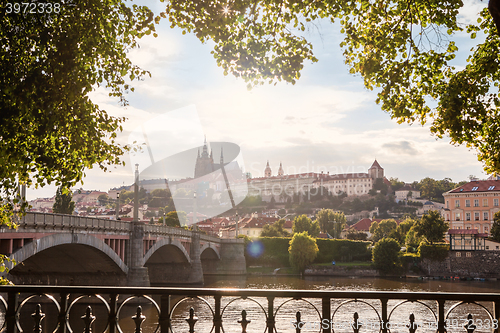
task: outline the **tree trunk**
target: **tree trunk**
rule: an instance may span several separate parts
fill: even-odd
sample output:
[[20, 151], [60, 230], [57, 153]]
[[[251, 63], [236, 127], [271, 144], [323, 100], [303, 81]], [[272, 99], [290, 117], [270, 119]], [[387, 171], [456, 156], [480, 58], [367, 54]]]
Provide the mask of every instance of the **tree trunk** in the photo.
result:
[[488, 9], [495, 23], [497, 29], [497, 33], [499, 33], [500, 35], [500, 0], [489, 0]]

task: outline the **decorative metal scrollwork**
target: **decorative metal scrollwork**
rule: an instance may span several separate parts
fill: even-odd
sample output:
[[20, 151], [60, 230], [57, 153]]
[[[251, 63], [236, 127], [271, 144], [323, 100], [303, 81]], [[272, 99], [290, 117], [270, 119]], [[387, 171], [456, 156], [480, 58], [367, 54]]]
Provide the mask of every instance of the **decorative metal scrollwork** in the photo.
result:
[[40, 303], [39, 302], [36, 306], [36, 310], [35, 311], [31, 316], [33, 318], [34, 322], [34, 327], [33, 332], [36, 333], [41, 333], [42, 331], [42, 327], [41, 323], [45, 316], [46, 315], [42, 312]]
[[246, 333], [246, 330], [247, 326], [251, 321], [246, 319], [247, 315], [246, 310], [242, 310], [241, 314], [242, 318], [241, 320], [238, 320], [238, 323], [241, 324], [242, 329], [242, 333]]
[[142, 307], [140, 306], [138, 306], [136, 312], [136, 313], [132, 318], [135, 324], [135, 333], [141, 333], [142, 331], [141, 325], [146, 318], [142, 313]]
[[96, 318], [92, 313], [92, 309], [90, 305], [89, 305], [86, 310], [86, 314], [81, 317], [85, 324], [84, 333], [92, 333], [92, 325]]
[[185, 319], [186, 321], [189, 325], [189, 333], [193, 333], [195, 332], [194, 327], [197, 321], [198, 321], [198, 316], [197, 318], [194, 314], [194, 309], [192, 306], [189, 311], [189, 317]]

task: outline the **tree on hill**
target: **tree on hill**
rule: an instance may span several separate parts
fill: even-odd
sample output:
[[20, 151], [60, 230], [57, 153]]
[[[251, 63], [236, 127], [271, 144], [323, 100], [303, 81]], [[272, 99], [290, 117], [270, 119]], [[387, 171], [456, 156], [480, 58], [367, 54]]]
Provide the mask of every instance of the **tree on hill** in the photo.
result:
[[389, 238], [397, 239], [396, 231], [397, 227], [396, 221], [392, 219], [386, 219], [379, 222], [373, 222], [369, 230], [372, 235], [372, 241], [375, 243], [384, 238], [391, 237]]
[[186, 216], [186, 213], [182, 211], [171, 211], [167, 213], [165, 217], [165, 223], [167, 226], [176, 227], [180, 227], [180, 220], [183, 219], [185, 220]]
[[422, 216], [422, 218], [415, 223], [414, 228], [418, 236], [425, 237], [431, 245], [435, 242], [440, 242], [443, 240], [445, 232], [449, 229], [449, 225], [443, 218], [438, 211], [432, 210], [426, 214]]
[[319, 224], [317, 221], [313, 221], [305, 215], [299, 215], [301, 216], [296, 216], [293, 221], [293, 230], [294, 234], [297, 233], [307, 232], [310, 236], [315, 237], [319, 235], [320, 231]]
[[281, 219], [271, 224], [267, 224], [264, 226], [262, 231], [260, 235], [262, 237], [288, 237], [290, 236], [289, 232], [284, 229], [285, 219]]
[[493, 224], [491, 228], [491, 238], [495, 241], [500, 242], [500, 211], [499, 211], [495, 213], [493, 219]]
[[55, 201], [53, 205], [53, 213], [66, 214], [73, 214], [74, 208], [76, 203], [72, 201], [72, 194], [70, 190], [68, 189], [63, 189], [59, 186], [56, 192]]
[[[477, 21], [467, 25], [460, 23], [460, 11], [465, 3], [461, 1], [443, 1], [432, 3], [422, 0], [397, 0], [389, 2], [326, 0], [299, 2], [267, 1], [233, 2], [222, 8], [209, 2], [174, 0], [168, 2], [166, 10], [171, 25], [193, 33], [203, 42], [214, 40], [213, 55], [225, 75], [229, 73], [248, 81], [248, 88], [266, 83], [289, 82], [293, 84], [298, 80], [305, 61], [317, 62], [312, 46], [302, 34], [312, 23], [321, 19], [339, 23], [344, 39], [340, 44], [350, 73], [362, 75], [366, 89], [377, 90], [376, 102], [399, 123], [430, 124], [430, 131], [439, 138], [448, 136], [452, 144], [464, 144], [475, 149], [487, 172], [500, 171], [500, 157], [497, 153], [500, 139], [496, 133], [500, 132], [500, 97], [498, 93], [500, 61], [498, 57], [498, 35], [500, 16], [498, 0], [489, 0], [489, 7], [482, 10]], [[464, 50], [469, 56], [467, 65], [458, 67], [453, 63], [458, 51], [455, 39], [466, 33], [472, 39], [481, 36], [475, 47]]]
[[289, 260], [291, 265], [295, 268], [302, 274], [304, 273], [306, 267], [313, 262], [316, 257], [319, 250], [315, 239], [308, 235], [306, 231], [299, 233], [295, 233], [289, 244], [290, 244], [288, 251], [289, 251]]
[[[332, 237], [339, 238], [341, 232], [344, 228], [346, 224], [346, 218], [343, 212], [336, 212], [331, 209], [321, 209], [316, 215], [316, 221], [318, 221], [320, 228], [322, 232], [328, 232]], [[337, 235], [337, 237], [334, 236]]]

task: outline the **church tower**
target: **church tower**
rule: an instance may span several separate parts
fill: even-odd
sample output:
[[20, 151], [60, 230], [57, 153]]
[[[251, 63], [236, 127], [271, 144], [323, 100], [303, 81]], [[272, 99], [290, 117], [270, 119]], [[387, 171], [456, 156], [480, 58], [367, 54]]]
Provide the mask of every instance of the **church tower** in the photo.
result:
[[382, 178], [384, 178], [384, 170], [377, 161], [376, 158], [372, 165], [368, 170], [369, 177], [373, 179]]
[[205, 137], [204, 145], [202, 150], [201, 157], [198, 149], [198, 155], [196, 161], [194, 178], [197, 178], [205, 175], [210, 173], [214, 171], [214, 167], [213, 156], [212, 152], [208, 155], [208, 149], [206, 139]]
[[278, 172], [278, 176], [280, 177], [284, 176], [284, 172], [282, 167], [282, 163], [280, 161], [280, 164]]
[[267, 164], [265, 169], [264, 172], [265, 177], [268, 178], [272, 176], [272, 172], [270, 167], [269, 165], [269, 161], [267, 161]]

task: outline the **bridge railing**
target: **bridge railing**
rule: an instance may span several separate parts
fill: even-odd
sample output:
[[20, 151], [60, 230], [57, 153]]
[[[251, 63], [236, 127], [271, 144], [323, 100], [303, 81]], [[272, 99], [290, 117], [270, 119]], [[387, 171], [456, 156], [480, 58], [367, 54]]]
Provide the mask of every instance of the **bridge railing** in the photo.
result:
[[78, 229], [98, 231], [102, 231], [107, 230], [107, 231], [126, 232], [130, 231], [130, 222], [124, 221], [95, 218], [84, 217], [60, 214], [53, 214], [32, 212], [28, 212], [18, 223], [19, 227], [25, 228], [44, 229]]
[[161, 332], [259, 332], [351, 332], [355, 333], [364, 332], [422, 332], [498, 332], [498, 321], [500, 313], [500, 294], [485, 294], [410, 292], [269, 290], [234, 289], [174, 288], [77, 287], [34, 286], [0, 286], [0, 307], [5, 319], [4, 328], [6, 332], [12, 333], [30, 329], [36, 332], [72, 332], [77, 330], [85, 332], [142, 332], [146, 333]]

